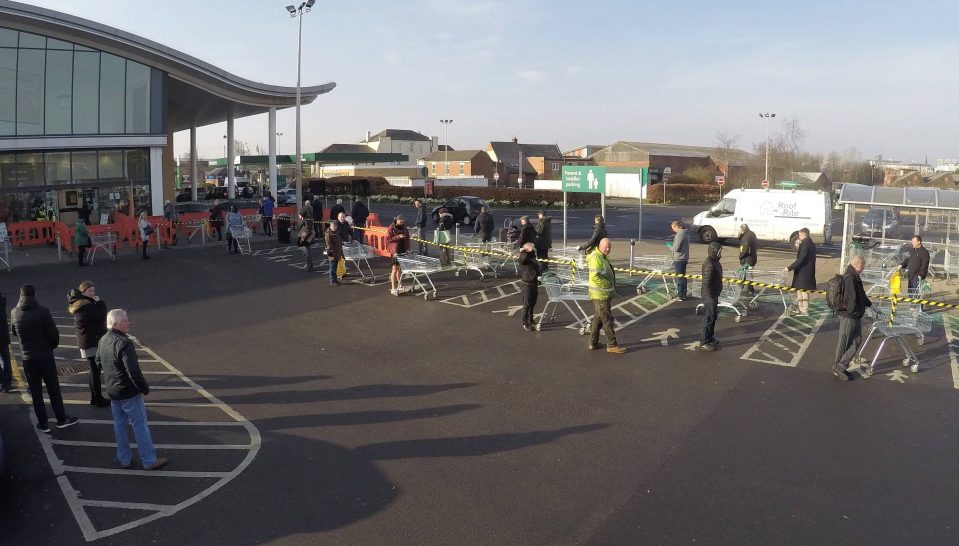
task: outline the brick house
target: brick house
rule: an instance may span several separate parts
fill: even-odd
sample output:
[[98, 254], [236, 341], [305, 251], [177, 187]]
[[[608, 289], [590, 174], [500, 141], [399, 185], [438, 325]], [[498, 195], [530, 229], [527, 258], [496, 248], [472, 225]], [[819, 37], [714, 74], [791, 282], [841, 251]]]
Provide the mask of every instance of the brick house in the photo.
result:
[[693, 167], [703, 167], [713, 172], [715, 176], [724, 175], [731, 181], [744, 180], [750, 165], [755, 159], [755, 155], [742, 150], [667, 144], [619, 141], [596, 152], [590, 157], [596, 165], [615, 167], [649, 168], [650, 183], [662, 182], [664, 168], [669, 167], [673, 175], [679, 174]]
[[429, 177], [463, 176], [461, 177], [480, 176], [492, 180], [495, 172], [495, 164], [486, 152], [482, 150], [461, 150], [459, 151], [436, 151], [425, 158], [425, 164]]
[[[490, 142], [485, 150], [495, 165], [495, 172], [499, 172], [500, 176], [499, 185], [508, 186], [516, 186], [521, 176], [524, 187], [532, 187], [533, 180], [557, 180], [561, 178], [561, 169], [564, 162], [564, 156], [556, 144], [521, 144], [515, 137], [512, 141], [504, 142]], [[522, 153], [522, 164], [520, 165], [520, 153]]]

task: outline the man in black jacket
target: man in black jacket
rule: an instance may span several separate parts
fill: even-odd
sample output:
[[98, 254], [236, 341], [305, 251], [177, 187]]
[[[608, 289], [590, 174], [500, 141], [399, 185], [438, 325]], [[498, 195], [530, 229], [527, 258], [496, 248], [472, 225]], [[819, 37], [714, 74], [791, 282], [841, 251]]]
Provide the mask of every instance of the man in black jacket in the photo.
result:
[[16, 392], [12, 385], [12, 363], [9, 350], [10, 342], [9, 329], [7, 317], [7, 304], [5, 295], [0, 291], [0, 313], [2, 313], [2, 320], [0, 326], [0, 359], [0, 390], [5, 393], [9, 393]]
[[89, 384], [91, 395], [90, 404], [99, 407], [110, 407], [110, 402], [102, 396], [101, 379], [100, 370], [96, 363], [96, 353], [99, 340], [107, 331], [106, 324], [107, 308], [104, 302], [96, 294], [96, 287], [92, 281], [83, 281], [76, 290], [71, 290], [68, 296], [68, 311], [74, 318], [77, 342], [82, 357], [87, 359], [90, 365]]
[[369, 215], [369, 210], [362, 200], [358, 199], [354, 202], [351, 212], [351, 216], [353, 221], [353, 239], [361, 244], [365, 242], [365, 230], [357, 228], [365, 228], [367, 219]]
[[908, 291], [915, 292], [918, 288], [920, 281], [925, 279], [928, 274], [928, 269], [930, 261], [930, 255], [928, 251], [922, 244], [922, 240], [921, 236], [917, 234], [912, 239], [912, 248], [906, 258], [900, 265], [907, 271], [908, 281]]
[[480, 237], [480, 241], [484, 243], [491, 242], [494, 229], [494, 220], [489, 208], [484, 206], [476, 219], [475, 226], [475, 233]]
[[866, 308], [872, 305], [866, 294], [861, 280], [860, 274], [864, 267], [864, 259], [860, 256], [855, 256], [850, 260], [842, 281], [842, 309], [837, 310], [840, 322], [839, 329], [840, 333], [833, 370], [834, 376], [843, 381], [849, 380], [852, 376], [847, 370], [849, 364], [857, 353], [862, 340], [861, 321]]
[[529, 217], [525, 215], [520, 217], [520, 236], [518, 245], [521, 249], [526, 243], [534, 243], [535, 239], [535, 230], [533, 226], [529, 221]]
[[23, 285], [20, 289], [20, 299], [11, 314], [12, 331], [20, 340], [21, 354], [37, 420], [36, 428], [41, 432], [50, 433], [43, 395], [43, 385], [45, 384], [54, 412], [58, 420], [57, 428], [66, 428], [77, 423], [77, 419], [66, 414], [64, 408], [53, 351], [59, 346], [59, 332], [49, 310], [38, 303], [35, 288], [31, 285]]
[[335, 204], [331, 207], [330, 214], [330, 219], [332, 220], [337, 218], [339, 213], [341, 212], [345, 213], [346, 212], [345, 208], [342, 203], [342, 199], [338, 198]]
[[427, 247], [427, 243], [425, 243], [426, 237], [427, 213], [421, 199], [417, 199], [413, 202], [416, 208], [416, 215], [414, 219], [413, 226], [417, 230], [412, 235], [420, 239], [418, 242], [418, 253], [425, 256], [428, 255]]
[[117, 459], [122, 467], [129, 468], [132, 463], [132, 453], [127, 432], [127, 423], [132, 426], [141, 463], [145, 470], [157, 470], [169, 463], [167, 459], [157, 457], [148, 426], [144, 398], [149, 392], [149, 386], [143, 376], [139, 366], [134, 343], [128, 337], [130, 322], [124, 309], [112, 309], [107, 315], [107, 333], [100, 339], [97, 350], [97, 362], [102, 368], [108, 395], [111, 401], [111, 408], [114, 421], [114, 430], [117, 443]]
[[594, 219], [595, 223], [594, 226], [594, 230], [590, 239], [587, 243], [578, 247], [578, 250], [589, 254], [593, 248], [596, 248], [601, 240], [608, 237], [605, 227], [604, 219], [602, 215], [596, 215]]
[[714, 338], [715, 324], [718, 314], [718, 299], [722, 289], [723, 268], [720, 262], [721, 257], [722, 245], [717, 242], [711, 242], [708, 247], [708, 255], [702, 266], [702, 294], [704, 310], [704, 316], [702, 330], [702, 338], [700, 342], [700, 349], [707, 351], [715, 351], [719, 342]]
[[[538, 213], [538, 221], [535, 227], [535, 238], [534, 245], [536, 249], [536, 253], [537, 259], [548, 259], [548, 252], [552, 245], [551, 225], [552, 217], [546, 215], [545, 211], [541, 210]], [[544, 270], [548, 269], [548, 261], [542, 265]]]
[[533, 324], [534, 310], [538, 297], [538, 279], [542, 271], [541, 267], [536, 257], [536, 250], [533, 243], [525, 243], [521, 248], [518, 264], [520, 271], [520, 277], [523, 287], [523, 303], [522, 326], [525, 331], [533, 331]]
[[[740, 237], [739, 258], [741, 266], [747, 265], [751, 268], [755, 268], [757, 261], [757, 239], [755, 233], [750, 230], [747, 224], [742, 224], [740, 228]], [[755, 293], [754, 287], [750, 285], [747, 288], [750, 293]]]

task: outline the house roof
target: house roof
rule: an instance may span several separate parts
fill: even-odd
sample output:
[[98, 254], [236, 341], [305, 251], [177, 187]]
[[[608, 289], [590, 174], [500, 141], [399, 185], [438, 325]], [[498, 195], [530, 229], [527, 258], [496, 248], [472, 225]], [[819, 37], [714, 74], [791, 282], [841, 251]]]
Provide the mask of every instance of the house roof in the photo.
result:
[[[712, 158], [725, 161], [727, 150], [723, 148], [654, 143], [620, 141], [608, 147], [620, 144], [628, 146], [651, 155], [662, 156]], [[747, 166], [754, 157], [752, 153], [737, 149], [729, 149], [729, 164], [735, 166]], [[602, 149], [592, 155], [603, 154]]]
[[[561, 159], [564, 157], [557, 145], [553, 144], [526, 144], [509, 141], [505, 142], [491, 142], [490, 146], [497, 159], [500, 161], [507, 162], [514, 158], [518, 159], [521, 150], [526, 164], [529, 157], [542, 157], [550, 159]], [[527, 165], [523, 166], [525, 171]]]
[[434, 162], [453, 161], [472, 161], [479, 153], [486, 153], [481, 150], [466, 150], [454, 151], [452, 150], [448, 152], [442, 151], [435, 151], [425, 158], [426, 161]]
[[370, 141], [376, 141], [381, 139], [387, 137], [393, 140], [410, 141], [430, 141], [430, 138], [416, 131], [411, 130], [393, 129], [386, 129], [370, 137]]
[[375, 150], [364, 144], [331, 144], [319, 152], [322, 153], [375, 153]]

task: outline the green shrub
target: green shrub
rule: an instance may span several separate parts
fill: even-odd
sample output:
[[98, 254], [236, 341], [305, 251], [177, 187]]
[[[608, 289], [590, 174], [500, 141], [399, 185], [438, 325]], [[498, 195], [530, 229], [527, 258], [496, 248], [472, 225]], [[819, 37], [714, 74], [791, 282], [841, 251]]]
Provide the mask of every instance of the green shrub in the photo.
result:
[[[670, 181], [666, 190], [666, 197], [667, 201], [672, 203], [685, 202], [713, 202], [718, 200], [720, 196], [720, 190], [718, 186], [714, 185], [710, 186], [701, 184], [675, 184]], [[663, 184], [656, 184], [649, 187], [647, 194], [648, 201], [653, 202], [663, 202]]]

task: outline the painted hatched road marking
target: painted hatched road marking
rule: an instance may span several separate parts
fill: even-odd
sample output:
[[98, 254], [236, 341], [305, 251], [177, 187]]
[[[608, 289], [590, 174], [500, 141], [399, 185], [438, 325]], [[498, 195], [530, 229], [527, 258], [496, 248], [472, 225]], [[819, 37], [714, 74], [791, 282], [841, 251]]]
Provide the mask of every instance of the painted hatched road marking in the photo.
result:
[[465, 308], [470, 308], [499, 300], [521, 294], [522, 290], [520, 286], [520, 281], [518, 280], [469, 293], [442, 300], [439, 302]]
[[[666, 295], [659, 292], [650, 292], [635, 296], [611, 307], [614, 317], [614, 327], [618, 330], [632, 325], [640, 321], [650, 315], [672, 304], [675, 300]], [[577, 330], [581, 327], [576, 324], [570, 324], [565, 327], [569, 329]], [[617, 314], [627, 315], [628, 319], [624, 321], [614, 316]], [[589, 320], [592, 321], [594, 315], [589, 315]], [[587, 304], [591, 305], [588, 301]]]
[[740, 359], [744, 360], [790, 367], [796, 367], [811, 344], [814, 336], [818, 333], [829, 313], [823, 302], [810, 302], [810, 317], [798, 317], [787, 312], [783, 313], [772, 326], [763, 333], [759, 340], [748, 349]]
[[[241, 415], [167, 362], [150, 348], [143, 346], [136, 337], [131, 336], [138, 353], [143, 353], [146, 358], [163, 366], [165, 370], [160, 373], [180, 381], [184, 385], [168, 385], [152, 387], [158, 390], [191, 390], [208, 401], [200, 403], [159, 402], [146, 402], [147, 408], [177, 407], [197, 407], [214, 408], [226, 416], [227, 421], [170, 421], [159, 419], [150, 421], [149, 425], [164, 430], [175, 430], [182, 427], [198, 429], [223, 430], [242, 428], [250, 438], [249, 443], [211, 444], [154, 444], [157, 449], [181, 450], [185, 454], [192, 450], [237, 450], [246, 452], [244, 459], [231, 469], [204, 471], [190, 470], [190, 458], [185, 455], [177, 456], [177, 470], [151, 471], [70, 464], [53, 448], [61, 446], [96, 449], [115, 448], [116, 443], [58, 439], [36, 430], [36, 435], [45, 454], [59, 486], [80, 528], [85, 540], [89, 542], [117, 534], [174, 514], [208, 497], [243, 472], [257, 455], [261, 445], [261, 437], [256, 427]], [[83, 491], [76, 489], [70, 478], [77, 475], [136, 476], [148, 476], [155, 479], [200, 480], [205, 484], [212, 479], [216, 480], [198, 493], [175, 504], [157, 504], [148, 502], [151, 490], [143, 490], [141, 502], [83, 498]], [[87, 509], [118, 509], [122, 523], [97, 526]], [[74, 433], [82, 435], [85, 427], [113, 427], [113, 421], [105, 419], [84, 419]], [[92, 490], [88, 493], [101, 493], [102, 484], [83, 486]], [[64, 399], [65, 404], [88, 404], [87, 400]], [[28, 404], [31, 400], [29, 393], [21, 393], [22, 400]], [[65, 387], [89, 387], [81, 384], [64, 383]], [[154, 438], [163, 432], [154, 431]], [[31, 421], [37, 422], [31, 411]], [[87, 398], [86, 390], [80, 392]], [[130, 449], [137, 449], [133, 442]]]

